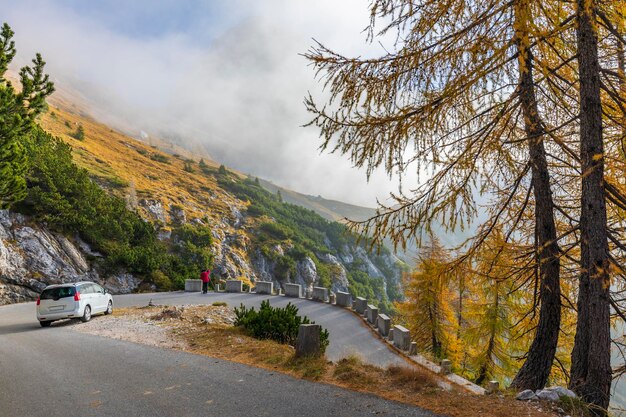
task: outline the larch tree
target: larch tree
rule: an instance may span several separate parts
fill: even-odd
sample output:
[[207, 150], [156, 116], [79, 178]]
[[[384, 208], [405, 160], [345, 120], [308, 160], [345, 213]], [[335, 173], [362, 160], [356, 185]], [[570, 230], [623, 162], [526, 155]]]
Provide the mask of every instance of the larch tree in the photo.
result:
[[468, 298], [466, 310], [467, 325], [462, 331], [464, 343], [472, 353], [469, 363], [472, 378], [478, 385], [493, 379], [505, 380], [516, 367], [514, 356], [523, 340], [513, 338], [513, 324], [517, 318], [514, 299], [520, 298], [520, 291], [514, 291], [518, 281], [510, 278], [513, 269], [514, 256], [509, 243], [505, 242], [502, 233], [496, 231], [486, 240], [484, 245], [470, 257], [463, 260], [461, 269], [465, 271], [466, 282], [471, 291], [472, 296]]
[[546, 136], [545, 127], [540, 115], [536, 96], [533, 69], [534, 63], [531, 47], [531, 29], [532, 21], [531, 0], [516, 0], [514, 5], [515, 15], [515, 40], [518, 56], [519, 86], [519, 98], [524, 120], [524, 127], [529, 150], [529, 159], [531, 166], [531, 180], [535, 205], [535, 244], [540, 286], [540, 315], [534, 339], [523, 365], [512, 382], [512, 386], [521, 389], [539, 389], [544, 387], [548, 379], [557, 348], [561, 317], [560, 262], [560, 251], [558, 243], [550, 176], [544, 142]]
[[571, 387], [587, 401], [606, 411], [609, 405], [612, 376], [611, 362], [610, 307], [610, 272], [611, 264], [609, 251], [605, 186], [605, 146], [603, 134], [603, 106], [601, 94], [602, 85], [599, 52], [599, 4], [594, 0], [577, 0], [576, 6], [578, 64], [579, 68], [580, 134], [580, 158], [582, 177], [580, 206], [581, 270], [578, 301], [578, 320], [574, 347], [572, 352]]
[[[468, 256], [478, 249], [493, 231], [501, 227], [506, 240], [519, 231], [523, 215], [534, 201], [535, 222], [533, 238], [541, 292], [539, 318], [535, 339], [515, 384], [521, 388], [541, 388], [547, 380], [557, 346], [560, 322], [559, 251], [547, 158], [543, 143], [546, 136], [534, 91], [532, 46], [570, 27], [573, 19], [552, 22], [541, 8], [531, 9], [531, 3], [524, 0], [473, 2], [455, 0], [433, 1], [379, 0], [372, 3], [370, 34], [373, 39], [377, 20], [387, 22], [378, 33], [386, 34], [395, 29], [399, 33], [395, 51], [375, 59], [347, 58], [319, 44], [306, 55], [324, 79], [330, 98], [327, 105], [320, 107], [310, 95], [304, 102], [315, 118], [311, 123], [320, 128], [324, 149], [348, 154], [356, 166], [367, 168], [368, 175], [382, 165], [390, 175], [397, 173], [401, 176], [412, 166], [427, 179], [409, 193], [393, 194], [394, 205], [381, 205], [375, 216], [364, 222], [350, 224], [355, 229], [376, 237], [388, 236], [398, 245], [404, 245], [409, 238], [420, 240], [422, 232], [438, 222], [448, 231], [469, 226], [483, 208], [489, 218], [477, 227]], [[544, 24], [538, 37], [533, 19]], [[477, 202], [477, 195], [490, 202], [482, 205]]]
[[21, 69], [19, 75], [21, 86], [21, 91], [17, 91], [5, 77], [9, 65], [12, 61], [16, 53], [15, 44], [12, 40], [14, 33], [5, 22], [0, 32], [0, 179], [0, 208], [7, 208], [13, 203], [22, 199], [26, 192], [26, 184], [25, 175], [27, 163], [21, 140], [29, 131], [36, 117], [46, 110], [45, 98], [53, 92], [54, 88], [44, 71], [45, 63], [38, 53], [32, 62], [32, 66], [27, 66]]
[[434, 359], [441, 359], [448, 356], [451, 350], [455, 350], [455, 339], [457, 324], [454, 310], [451, 304], [452, 296], [449, 277], [446, 267], [450, 260], [449, 255], [435, 236], [431, 236], [419, 256], [415, 270], [404, 277], [403, 282], [405, 300], [395, 304], [401, 322], [409, 328], [412, 336], [421, 351], [430, 353]]

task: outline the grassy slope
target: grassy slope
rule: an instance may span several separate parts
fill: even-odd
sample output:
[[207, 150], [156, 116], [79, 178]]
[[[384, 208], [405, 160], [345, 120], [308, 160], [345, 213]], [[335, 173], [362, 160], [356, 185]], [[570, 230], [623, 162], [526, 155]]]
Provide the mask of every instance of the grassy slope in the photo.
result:
[[[137, 140], [115, 131], [79, 112], [60, 108], [53, 108], [41, 119], [40, 124], [46, 131], [65, 140], [73, 148], [75, 162], [90, 172], [96, 180], [115, 188], [117, 193], [128, 198], [134, 191], [138, 199], [160, 199], [166, 208], [171, 205], [184, 205], [188, 219], [201, 218], [206, 216], [226, 214], [230, 212], [229, 204], [234, 204], [238, 202], [229, 197], [218, 187], [214, 178], [202, 174], [196, 164], [193, 173], [183, 171], [185, 157], [174, 157]], [[71, 136], [76, 130], [80, 123], [85, 129], [85, 140], [80, 142]], [[155, 154], [170, 158], [168, 163], [159, 162], [150, 158]], [[206, 160], [208, 165], [215, 166], [213, 162]]]
[[[94, 180], [102, 184], [119, 196], [128, 200], [130, 205], [137, 208], [144, 218], [153, 218], [140, 203], [142, 199], [160, 201], [166, 214], [166, 224], [159, 227], [163, 230], [169, 230], [173, 223], [168, 210], [173, 206], [183, 206], [188, 223], [198, 218], [214, 230], [219, 229], [224, 233], [247, 240], [246, 231], [242, 229], [235, 229], [229, 224], [234, 209], [243, 211], [245, 203], [233, 197], [218, 186], [214, 176], [202, 174], [196, 159], [193, 165], [194, 173], [184, 171], [184, 166], [189, 154], [176, 157], [155, 147], [116, 131], [90, 117], [75, 105], [58, 99], [51, 101], [50, 109], [39, 121], [40, 126], [49, 133], [62, 139], [72, 147], [74, 162], [88, 171]], [[84, 127], [85, 139], [81, 141], [72, 137], [80, 124]], [[232, 252], [243, 259], [248, 259], [247, 253], [239, 247], [232, 246]], [[167, 164], [152, 159], [153, 154], [168, 158]], [[204, 159], [209, 168], [217, 170], [218, 166], [215, 162]]]

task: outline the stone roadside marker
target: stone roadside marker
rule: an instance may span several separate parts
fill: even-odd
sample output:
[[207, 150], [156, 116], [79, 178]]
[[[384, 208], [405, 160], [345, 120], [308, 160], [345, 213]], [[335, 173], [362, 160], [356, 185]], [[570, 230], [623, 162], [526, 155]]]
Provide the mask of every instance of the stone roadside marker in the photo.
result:
[[272, 295], [273, 293], [273, 282], [269, 281], [257, 281], [256, 284], [256, 293], [259, 294], [263, 294]]
[[304, 324], [299, 326], [297, 339], [296, 342], [296, 357], [307, 356], [315, 356], [321, 354], [320, 335], [321, 326], [316, 324]]
[[395, 325], [393, 331], [393, 339], [394, 345], [400, 349], [404, 350], [408, 350], [410, 346], [410, 335], [409, 330], [404, 327], [400, 325]]
[[312, 298], [314, 301], [327, 302], [328, 300], [328, 289], [324, 287], [313, 287]]
[[447, 359], [443, 359], [441, 362], [441, 372], [443, 375], [447, 375], [452, 373], [452, 366], [451, 361]]
[[226, 283], [226, 292], [242, 292], [243, 290], [243, 282], [239, 280], [227, 280]]
[[367, 306], [367, 301], [365, 298], [361, 297], [356, 297], [355, 301], [354, 310], [359, 314], [363, 315]]
[[352, 298], [351, 293], [338, 291], [336, 294], [336, 304], [337, 306], [346, 307], [346, 308], [352, 306]]
[[201, 292], [202, 290], [202, 281], [198, 279], [187, 279], [189, 280], [185, 280], [185, 292]]
[[366, 314], [367, 319], [370, 324], [376, 325], [376, 321], [378, 316], [378, 308], [372, 305], [368, 305], [367, 307]]
[[296, 284], [287, 283], [286, 285], [285, 283], [285, 296], [288, 297], [301, 298], [302, 295], [301, 286], [302, 285]]
[[386, 338], [389, 334], [390, 329], [391, 325], [391, 321], [389, 317], [387, 315], [383, 314], [379, 314], [377, 318], [377, 327], [380, 335]]

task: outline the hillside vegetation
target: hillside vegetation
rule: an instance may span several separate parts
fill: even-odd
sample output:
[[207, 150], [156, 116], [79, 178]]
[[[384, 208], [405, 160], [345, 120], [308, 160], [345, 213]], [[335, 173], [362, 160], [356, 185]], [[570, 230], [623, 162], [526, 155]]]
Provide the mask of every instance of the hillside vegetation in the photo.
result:
[[337, 290], [346, 288], [355, 295], [365, 296], [386, 311], [392, 310], [391, 301], [401, 299], [400, 278], [404, 265], [383, 248], [378, 254], [369, 254], [355, 236], [348, 233], [342, 224], [330, 221], [312, 211], [283, 201], [281, 197], [262, 188], [258, 179], [247, 178], [208, 159], [198, 159], [181, 153], [168, 153], [157, 147], [129, 137], [95, 121], [73, 104], [57, 100], [39, 122], [41, 128], [33, 132], [28, 148], [31, 163], [28, 175], [28, 197], [15, 208], [69, 236], [80, 237], [103, 257], [91, 257], [105, 273], [116, 271], [130, 272], [142, 278], [145, 284], [161, 289], [181, 289], [186, 278], [194, 278], [203, 267], [213, 267], [215, 279], [238, 278], [249, 284], [258, 279], [273, 279], [280, 285], [285, 282], [300, 282], [306, 285], [320, 285]]
[[46, 224], [52, 229], [69, 235], [79, 236], [96, 251], [104, 256], [100, 259], [92, 256], [92, 261], [97, 261], [105, 274], [123, 269], [128, 272], [144, 277], [161, 288], [181, 287], [186, 279], [196, 277], [198, 265], [210, 265], [212, 257], [210, 250], [211, 234], [207, 226], [193, 225], [184, 225], [174, 230], [179, 242], [170, 247], [158, 240], [155, 226], [143, 220], [138, 213], [128, 208], [124, 199], [108, 193], [89, 178], [88, 171], [73, 164], [71, 146], [36, 127], [26, 142], [29, 167], [27, 177], [28, 193], [25, 199], [15, 206], [16, 210]]

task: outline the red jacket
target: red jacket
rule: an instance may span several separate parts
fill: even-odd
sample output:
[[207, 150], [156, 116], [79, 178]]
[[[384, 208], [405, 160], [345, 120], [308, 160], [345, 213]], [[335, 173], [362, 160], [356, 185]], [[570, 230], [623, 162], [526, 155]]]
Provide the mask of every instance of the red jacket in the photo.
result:
[[201, 274], [201, 278], [202, 282], [206, 282], [205, 283], [210, 281], [210, 272], [208, 271], [203, 271]]

